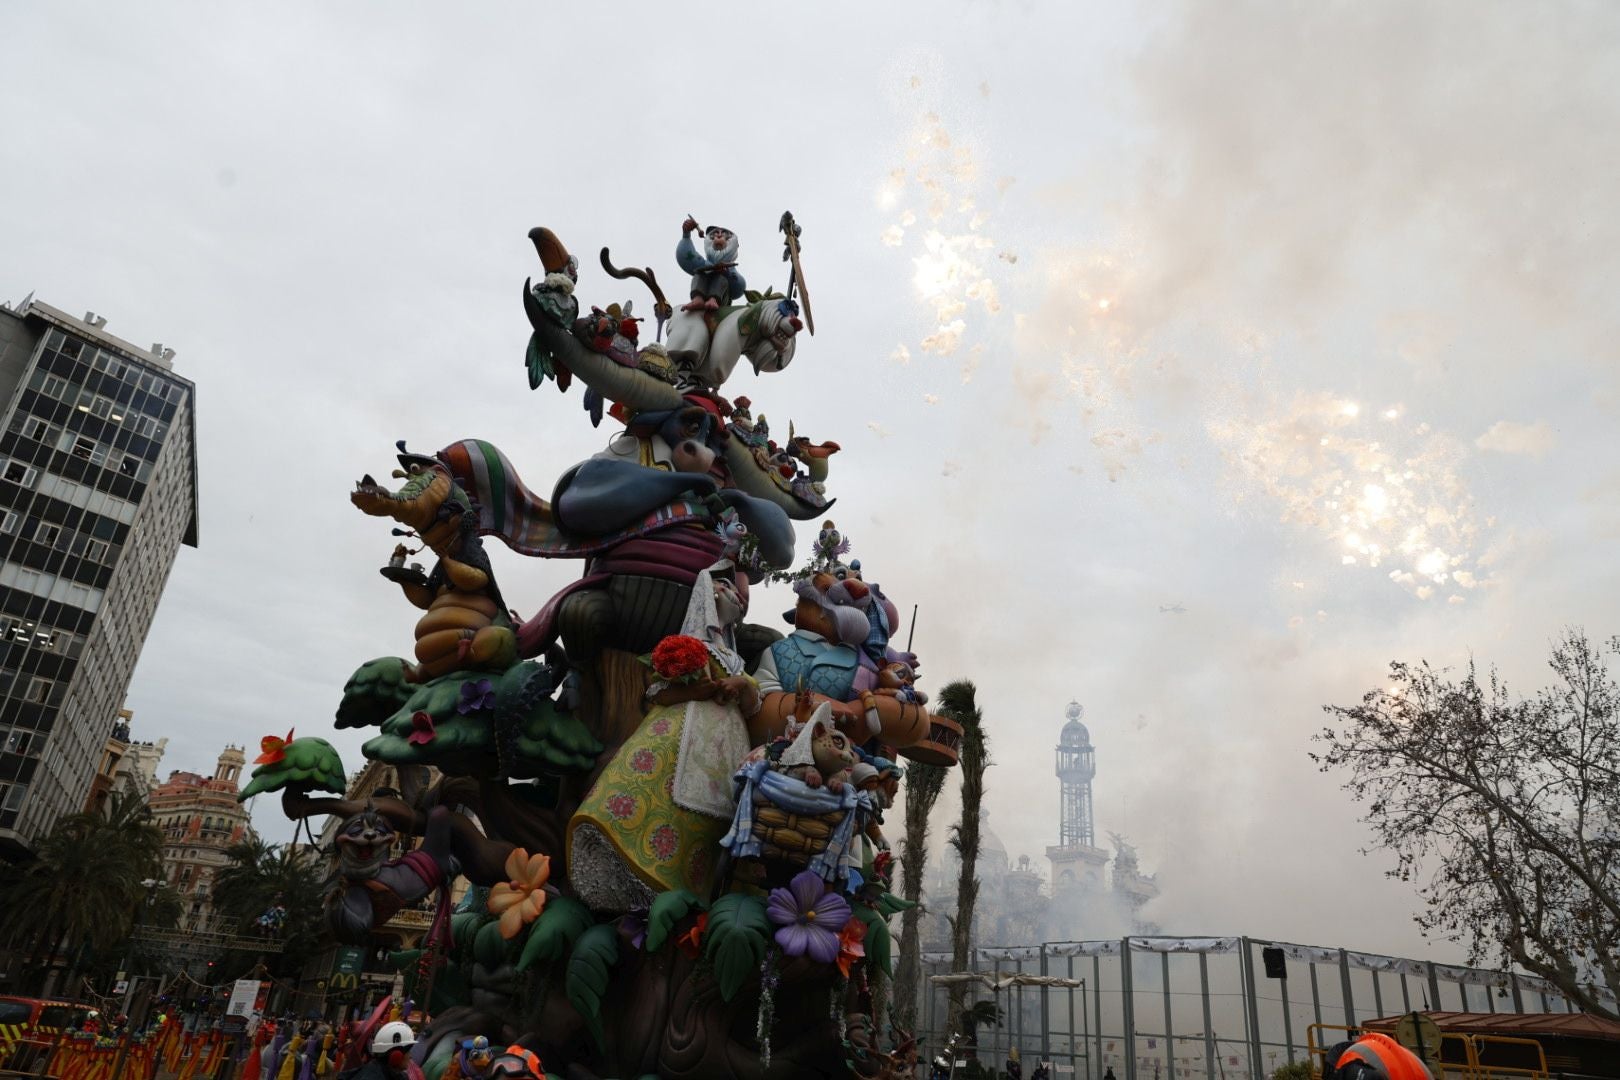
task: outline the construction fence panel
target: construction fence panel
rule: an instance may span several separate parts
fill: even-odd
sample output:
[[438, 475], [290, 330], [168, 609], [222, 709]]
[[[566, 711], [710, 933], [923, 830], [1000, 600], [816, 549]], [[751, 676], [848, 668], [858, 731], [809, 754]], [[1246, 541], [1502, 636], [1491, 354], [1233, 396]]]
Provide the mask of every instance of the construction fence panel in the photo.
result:
[[[964, 986], [964, 1003], [994, 1001], [1001, 1021], [978, 1029], [974, 1056], [1001, 1071], [1015, 1052], [1027, 1077], [1042, 1060], [1059, 1080], [1138, 1080], [1263, 1080], [1284, 1063], [1307, 1060], [1308, 1030], [1313, 1025], [1355, 1026], [1371, 1019], [1419, 1009], [1489, 1012], [1573, 1011], [1572, 1005], [1542, 980], [1530, 976], [1316, 946], [1241, 937], [1182, 938], [1137, 936], [1117, 939], [978, 949], [959, 971], [948, 953], [923, 953], [919, 1036], [925, 1061], [943, 1052], [950, 1029], [949, 988], [933, 978], [967, 971], [981, 977]], [[1266, 950], [1281, 950], [1283, 978], [1267, 977]]]

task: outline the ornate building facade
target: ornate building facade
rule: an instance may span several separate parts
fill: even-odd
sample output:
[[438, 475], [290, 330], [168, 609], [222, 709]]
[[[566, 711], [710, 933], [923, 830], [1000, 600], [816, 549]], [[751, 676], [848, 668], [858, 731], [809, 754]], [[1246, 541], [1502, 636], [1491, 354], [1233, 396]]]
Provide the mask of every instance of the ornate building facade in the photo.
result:
[[212, 884], [215, 874], [231, 862], [227, 850], [234, 844], [255, 838], [247, 808], [236, 801], [245, 757], [240, 747], [228, 746], [219, 756], [213, 777], [177, 770], [153, 789], [148, 802], [154, 822], [164, 834], [164, 880], [182, 899], [181, 930], [213, 931]]

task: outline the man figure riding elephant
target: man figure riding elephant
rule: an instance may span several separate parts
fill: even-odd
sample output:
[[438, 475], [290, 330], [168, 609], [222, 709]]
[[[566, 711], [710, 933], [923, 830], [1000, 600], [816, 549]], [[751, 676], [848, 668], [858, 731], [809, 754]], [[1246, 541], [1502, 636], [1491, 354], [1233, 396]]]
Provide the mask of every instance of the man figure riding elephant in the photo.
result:
[[688, 216], [682, 224], [682, 238], [677, 247], [676, 258], [681, 268], [691, 274], [690, 301], [682, 310], [692, 312], [715, 311], [743, 297], [746, 282], [736, 268], [738, 239], [730, 229], [713, 225], [703, 229], [704, 253], [698, 253], [692, 239], [692, 233], [700, 228], [694, 218]]

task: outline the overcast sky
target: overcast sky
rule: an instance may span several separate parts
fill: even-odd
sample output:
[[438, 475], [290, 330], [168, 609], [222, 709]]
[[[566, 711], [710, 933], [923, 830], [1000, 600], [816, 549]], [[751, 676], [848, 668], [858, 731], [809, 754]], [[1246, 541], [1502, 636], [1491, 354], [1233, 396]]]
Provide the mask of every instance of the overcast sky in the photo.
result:
[[[129, 695], [138, 738], [171, 738], [163, 768], [209, 769], [221, 745], [287, 731], [328, 736], [357, 768], [359, 738], [329, 728], [346, 675], [369, 657], [409, 651], [414, 612], [376, 572], [394, 540], [346, 502], [354, 478], [390, 468], [395, 438], [427, 451], [468, 435], [495, 441], [537, 490], [604, 444], [573, 393], [526, 389], [520, 285], [539, 268], [525, 232], [545, 223], [581, 256], [584, 302], [650, 298], [594, 268], [597, 247], [681, 283], [672, 252], [685, 214], [736, 229], [749, 284], [785, 286], [775, 222], [784, 208], [799, 217], [817, 328], [786, 373], [731, 381], [774, 425], [842, 443], [828, 486], [856, 557], [903, 607], [920, 603], [916, 641], [928, 687], [973, 677], [992, 731], [991, 822], [1016, 858], [1057, 839], [1052, 749], [1069, 699], [1082, 701], [1097, 750], [1100, 828], [1128, 834], [1165, 889], [1152, 914], [1172, 933], [1239, 933], [1433, 957], [1411, 926], [1412, 893], [1383, 879], [1352, 804], [1306, 757], [1324, 703], [1352, 703], [1398, 659], [1497, 662], [1517, 687], [1540, 682], [1549, 641], [1570, 623], [1607, 635], [1617, 627], [1620, 445], [1615, 437], [1620, 266], [1620, 10], [1609, 4], [1189, 3], [797, 5], [792, 21], [660, 3], [586, 16], [587, 5], [8, 5], [0, 294], [105, 314], [111, 333], [176, 348], [176, 370], [198, 383], [202, 547], [181, 551]], [[527, 615], [579, 570], [496, 550], [503, 592]], [[756, 594], [754, 618], [780, 626], [781, 589]], [[268, 803], [255, 822], [275, 839], [289, 832]]]

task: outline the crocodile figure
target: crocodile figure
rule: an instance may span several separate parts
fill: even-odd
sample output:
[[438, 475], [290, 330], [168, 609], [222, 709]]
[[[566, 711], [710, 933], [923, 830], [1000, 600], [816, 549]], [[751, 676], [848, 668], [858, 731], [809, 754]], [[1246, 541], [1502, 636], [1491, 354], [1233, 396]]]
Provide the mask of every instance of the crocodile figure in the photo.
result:
[[516, 662], [516, 639], [511, 615], [501, 596], [479, 531], [479, 517], [466, 493], [437, 459], [407, 452], [401, 444], [395, 477], [406, 481], [397, 492], [388, 491], [367, 474], [350, 495], [354, 505], [368, 515], [393, 518], [415, 534], [438, 558], [430, 573], [397, 565], [383, 567], [382, 574], [400, 585], [408, 601], [426, 611], [416, 625], [416, 664], [405, 665], [406, 680], [419, 683], [458, 670], [504, 671]]

